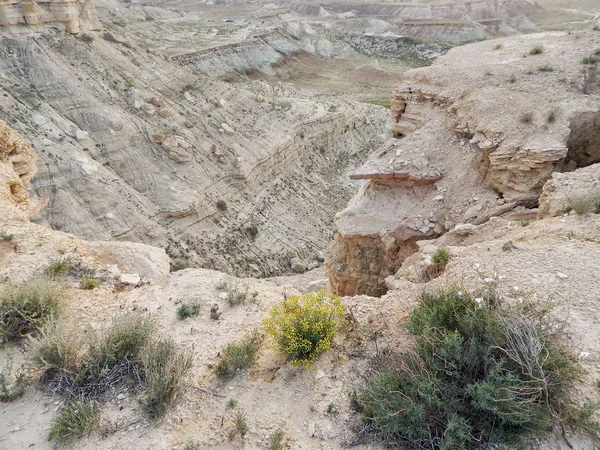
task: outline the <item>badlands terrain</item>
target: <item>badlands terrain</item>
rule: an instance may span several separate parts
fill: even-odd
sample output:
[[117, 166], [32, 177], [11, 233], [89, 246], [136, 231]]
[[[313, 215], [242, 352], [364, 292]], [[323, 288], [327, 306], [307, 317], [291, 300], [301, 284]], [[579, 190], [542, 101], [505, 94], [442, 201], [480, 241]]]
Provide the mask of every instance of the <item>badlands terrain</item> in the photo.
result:
[[[85, 336], [126, 311], [144, 311], [156, 317], [160, 333], [193, 353], [193, 365], [183, 400], [158, 423], [143, 418], [136, 394], [126, 390], [112, 394], [101, 411], [101, 427], [73, 445], [78, 449], [183, 449], [189, 442], [203, 449], [268, 448], [269, 436], [281, 428], [289, 449], [379, 448], [379, 443], [356, 440], [362, 418], [350, 408], [349, 393], [359, 389], [370, 360], [387, 349], [405, 348], [408, 340], [402, 325], [422, 292], [458, 284], [472, 290], [492, 279], [507, 296], [531, 295], [558, 302], [586, 371], [577, 382], [574, 396], [580, 404], [600, 401], [600, 364], [600, 216], [586, 206], [600, 196], [600, 88], [593, 60], [600, 55], [600, 9], [596, 1], [529, 0], [375, 2], [116, 2], [17, 2], [0, 3], [0, 288], [39, 279], [51, 261], [68, 260], [70, 268], [60, 283], [65, 295], [64, 315], [74, 336]], [[258, 329], [272, 307], [289, 295], [322, 289], [341, 295], [355, 322], [355, 330], [342, 333], [311, 369], [295, 369], [276, 356], [269, 341], [262, 342], [255, 365], [224, 382], [214, 376], [221, 349]], [[47, 433], [63, 405], [61, 398], [38, 386], [39, 373], [31, 368], [27, 342], [0, 343], [0, 371], [9, 366], [29, 380], [23, 397], [0, 405], [0, 449], [53, 448]], [[527, 441], [526, 449], [598, 449], [599, 441], [588, 433], [556, 429], [543, 438]], [[444, 246], [452, 255], [444, 271], [434, 278], [422, 276], [435, 250]], [[243, 305], [229, 306], [217, 288], [225, 281], [249, 293]], [[200, 315], [179, 321], [175, 311], [186, 300], [200, 303]], [[246, 412], [249, 430], [243, 439], [234, 433], [234, 411]], [[79, 289], [82, 276], [97, 279], [98, 289]], [[221, 308], [216, 321], [209, 314], [214, 302]]]

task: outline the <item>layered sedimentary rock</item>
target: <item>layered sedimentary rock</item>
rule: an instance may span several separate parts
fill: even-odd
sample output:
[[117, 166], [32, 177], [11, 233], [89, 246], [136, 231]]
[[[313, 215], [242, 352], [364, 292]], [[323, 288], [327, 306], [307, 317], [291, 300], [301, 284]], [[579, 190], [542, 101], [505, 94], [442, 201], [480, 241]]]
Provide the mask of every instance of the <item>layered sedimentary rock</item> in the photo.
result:
[[0, 31], [12, 33], [26, 33], [34, 31], [42, 31], [44, 27], [50, 25], [63, 28], [66, 32], [74, 34], [84, 31], [100, 29], [100, 23], [97, 17], [95, 8], [91, 0], [43, 0], [39, 1], [31, 0], [1, 0], [0, 5]]
[[[407, 72], [391, 106], [391, 136], [383, 145], [351, 178], [366, 180], [360, 192], [336, 218], [338, 233], [328, 252], [327, 264], [331, 289], [340, 294], [366, 293], [376, 295], [386, 291], [384, 279], [394, 273], [420, 240], [433, 239], [461, 224], [482, 224], [490, 218], [537, 206], [542, 187], [555, 171], [573, 170], [599, 160], [600, 154], [596, 124], [599, 108], [599, 94], [582, 95], [575, 81], [571, 84], [564, 80], [578, 80], [581, 68], [580, 61], [591, 49], [600, 45], [600, 36], [595, 33], [569, 34], [553, 33], [515, 37], [453, 49], [431, 67]], [[543, 50], [534, 56], [529, 52], [536, 45]]]
[[198, 266], [221, 269], [240, 274], [262, 275], [290, 270], [289, 252], [294, 252], [313, 266], [319, 262], [320, 252], [332, 238], [331, 219], [356, 190], [345, 180], [344, 173], [351, 162], [363, 159], [374, 146], [385, 122], [385, 110], [376, 106], [345, 101], [316, 101], [299, 98], [292, 87], [256, 82], [245, 88], [197, 75], [188, 68], [148, 52], [119, 32], [110, 31], [86, 40], [62, 33], [47, 34], [35, 39], [21, 37], [0, 43], [0, 70], [5, 76], [0, 82], [4, 95], [0, 96], [1, 117], [30, 138], [41, 160], [39, 173], [34, 182], [34, 196], [51, 199], [47, 208], [34, 218], [36, 222], [95, 240], [115, 239], [141, 241], [166, 248], [173, 259], [175, 268]]

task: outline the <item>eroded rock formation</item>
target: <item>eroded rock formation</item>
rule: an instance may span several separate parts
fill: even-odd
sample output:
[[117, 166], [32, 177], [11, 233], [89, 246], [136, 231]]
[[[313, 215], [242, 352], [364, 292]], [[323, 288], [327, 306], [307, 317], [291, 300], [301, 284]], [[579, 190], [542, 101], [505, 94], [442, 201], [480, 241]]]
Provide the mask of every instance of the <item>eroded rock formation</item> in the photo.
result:
[[[338, 233], [328, 252], [327, 264], [331, 289], [338, 294], [380, 294], [385, 291], [384, 278], [395, 272], [419, 240], [432, 239], [462, 224], [482, 224], [491, 217], [518, 213], [535, 217], [535, 210], [528, 214], [525, 208], [536, 208], [543, 185], [555, 171], [571, 170], [598, 161], [599, 153], [596, 123], [599, 109], [598, 95], [582, 95], [575, 83], [569, 84], [563, 80], [578, 79], [581, 59], [592, 49], [600, 46], [600, 36], [594, 33], [580, 34], [547, 33], [481, 43], [454, 49], [429, 68], [412, 70], [405, 74], [403, 87], [396, 92], [391, 108], [391, 138], [350, 178], [367, 180], [360, 192], [336, 218]], [[543, 49], [542, 54], [531, 55], [529, 50], [536, 45]]]
[[3, 0], [0, 4], [0, 30], [11, 33], [25, 33], [42, 31], [45, 26], [61, 27], [68, 33], [76, 34], [80, 32], [101, 29], [92, 0], [69, 0], [65, 1], [57, 0]]

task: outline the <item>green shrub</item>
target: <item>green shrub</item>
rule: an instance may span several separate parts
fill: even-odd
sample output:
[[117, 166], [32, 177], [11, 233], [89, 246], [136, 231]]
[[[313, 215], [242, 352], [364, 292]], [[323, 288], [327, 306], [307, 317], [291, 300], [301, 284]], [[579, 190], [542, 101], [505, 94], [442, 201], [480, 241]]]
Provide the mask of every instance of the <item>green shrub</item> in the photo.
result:
[[584, 195], [573, 196], [569, 198], [571, 205], [572, 210], [579, 214], [579, 215], [589, 213], [600, 214], [600, 192], [594, 192], [596, 193], [582, 194]]
[[509, 78], [509, 82], [512, 84], [516, 83], [517, 79], [518, 78], [514, 75], [511, 75]]
[[231, 375], [237, 370], [249, 369], [254, 363], [256, 359], [256, 354], [260, 346], [261, 338], [259, 334], [255, 334], [248, 337], [238, 344], [228, 344], [221, 353], [221, 358], [216, 367], [216, 372], [219, 377], [226, 377]]
[[283, 430], [280, 428], [274, 432], [269, 436], [269, 440], [267, 450], [283, 450], [286, 446], [284, 442], [285, 435]]
[[46, 283], [13, 285], [0, 293], [0, 341], [6, 341], [23, 337], [28, 334], [36, 332], [45, 322], [59, 315], [63, 296], [58, 286]]
[[565, 345], [560, 326], [549, 319], [549, 305], [529, 300], [515, 306], [504, 305], [497, 296], [489, 292], [478, 298], [456, 289], [448, 291], [422, 295], [420, 303], [412, 312], [406, 326], [414, 340], [414, 350], [403, 354], [380, 357], [365, 380], [366, 386], [356, 398], [370, 431], [397, 445], [426, 449], [476, 449], [488, 443], [515, 443], [521, 436], [548, 432], [554, 420], [591, 427], [590, 417], [595, 407], [578, 408], [567, 400], [569, 390], [581, 373], [577, 359]]
[[235, 414], [234, 419], [234, 424], [236, 429], [242, 438], [243, 439], [249, 430], [246, 419], [247, 417], [246, 413], [244, 413], [240, 411], [239, 411]]
[[559, 115], [560, 111], [560, 108], [558, 107], [553, 107], [549, 112], [547, 116], [547, 122], [550, 123], [554, 123]]
[[181, 399], [185, 391], [185, 380], [192, 367], [193, 357], [188, 351], [178, 351], [173, 341], [168, 340], [154, 343], [147, 348], [142, 358], [147, 386], [148, 395], [145, 404], [145, 410], [149, 417], [153, 419], [160, 418]]
[[503, 45], [501, 44], [497, 44], [494, 46], [494, 50], [499, 50], [503, 48]]
[[543, 53], [544, 49], [541, 45], [536, 45], [530, 49], [529, 52], [530, 55], [538, 55]]
[[594, 65], [600, 62], [600, 58], [594, 55], [593, 56], [589, 56], [582, 59], [582, 64], [587, 65]]
[[86, 290], [92, 290], [98, 287], [98, 283], [96, 279], [89, 277], [85, 277], [80, 280], [80, 288]]
[[64, 258], [52, 260], [43, 268], [43, 274], [49, 278], [54, 280], [62, 277], [66, 275], [72, 266], [68, 259]]
[[200, 312], [201, 306], [198, 301], [189, 301], [191, 302], [186, 302], [180, 305], [177, 310], [177, 316], [181, 321], [189, 317], [198, 315]]
[[22, 373], [18, 375], [13, 379], [12, 372], [12, 361], [9, 360], [0, 372], [0, 402], [11, 402], [23, 396], [25, 392], [23, 385], [25, 381], [24, 375]]
[[183, 450], [201, 450], [201, 449], [193, 440], [189, 439], [186, 443], [186, 444], [183, 448]]
[[433, 264], [446, 266], [450, 259], [451, 255], [450, 251], [446, 248], [442, 247], [441, 248], [437, 248], [434, 252], [431, 259]]
[[216, 202], [216, 206], [218, 210], [223, 212], [227, 210], [228, 208], [227, 203], [223, 200], [219, 200]]
[[538, 71], [541, 72], [550, 72], [554, 71], [554, 69], [551, 65], [547, 64], [541, 65], [543, 66], [538, 67]]
[[343, 324], [345, 308], [338, 296], [329, 296], [323, 291], [300, 296], [292, 295], [271, 310], [269, 316], [264, 322], [264, 330], [274, 339], [278, 352], [290, 360], [293, 365], [311, 366], [318, 355], [330, 348], [331, 343]]
[[49, 439], [53, 440], [62, 445], [68, 444], [74, 440], [90, 433], [94, 426], [98, 423], [100, 411], [98, 405], [94, 402], [85, 402], [77, 399], [71, 402], [62, 410], [60, 414], [52, 423]]

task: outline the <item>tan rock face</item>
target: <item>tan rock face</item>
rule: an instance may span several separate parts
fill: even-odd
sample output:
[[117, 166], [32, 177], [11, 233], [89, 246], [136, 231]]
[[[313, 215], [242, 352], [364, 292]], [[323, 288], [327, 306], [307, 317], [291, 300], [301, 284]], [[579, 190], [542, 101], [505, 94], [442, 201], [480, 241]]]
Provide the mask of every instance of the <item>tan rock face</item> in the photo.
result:
[[82, 31], [97, 30], [101, 28], [94, 5], [89, 1], [83, 0], [62, 1], [52, 0], [39, 1], [29, 0], [10, 0], [0, 3], [0, 29], [13, 33], [27, 33], [33, 31], [42, 31], [45, 25], [59, 26], [64, 28], [67, 33], [76, 34]]
[[[386, 288], [381, 280], [395, 271], [415, 247], [416, 241], [436, 238], [460, 224], [482, 224], [491, 217], [512, 213], [513, 208], [522, 208], [517, 217], [535, 217], [536, 211], [528, 212], [526, 208], [536, 207], [544, 184], [554, 173], [586, 166], [600, 161], [600, 129], [599, 94], [585, 95], [562, 81], [565, 76], [578, 77], [582, 59], [590, 48], [600, 45], [597, 34], [583, 33], [576, 36], [559, 33], [546, 33], [504, 39], [491, 44], [486, 42], [453, 49], [429, 68], [411, 70], [405, 74], [403, 86], [395, 93], [391, 108], [391, 137], [349, 178], [368, 180], [345, 210], [336, 216], [337, 234], [329, 249], [326, 261], [330, 285], [334, 292], [343, 295], [384, 292]], [[556, 202], [541, 207], [541, 214], [554, 214], [567, 209]], [[554, 185], [550, 184], [544, 191], [547, 198], [564, 195], [553, 193]], [[538, 44], [544, 49], [540, 55], [530, 55], [529, 50]], [[394, 247], [404, 249], [397, 254], [382, 251]], [[391, 236], [395, 241], [394, 246], [385, 241]], [[559, 184], [562, 176], [556, 175], [554, 180]]]
[[33, 148], [5, 123], [0, 120], [0, 213], [1, 219], [13, 219], [17, 218], [28, 219], [30, 214], [29, 193], [30, 182], [37, 171], [36, 164], [37, 156]]

